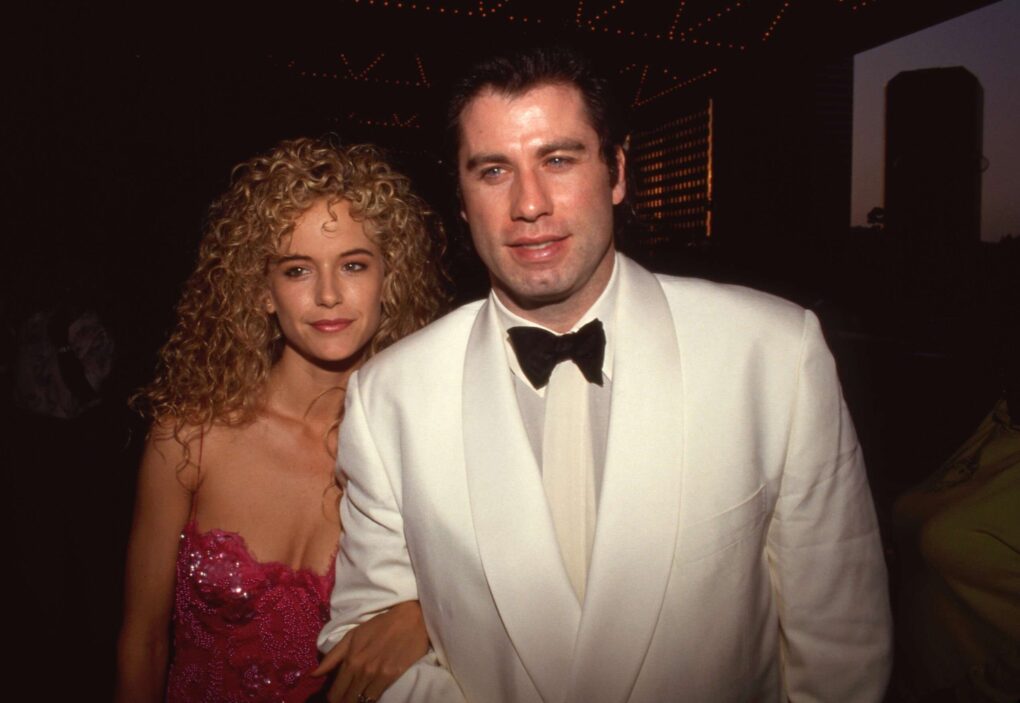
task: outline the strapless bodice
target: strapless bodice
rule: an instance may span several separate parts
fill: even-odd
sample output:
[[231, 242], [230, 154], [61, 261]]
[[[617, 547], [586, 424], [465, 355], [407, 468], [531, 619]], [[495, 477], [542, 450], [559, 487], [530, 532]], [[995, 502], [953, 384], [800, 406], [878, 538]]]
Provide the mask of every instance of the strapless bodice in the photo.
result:
[[335, 571], [319, 574], [310, 569], [295, 570], [279, 562], [261, 562], [250, 552], [242, 535], [217, 529], [201, 532], [192, 520], [182, 532], [178, 556], [174, 620], [174, 655], [168, 679], [167, 700], [173, 702], [303, 702], [321, 687], [325, 679], [306, 675], [318, 663], [315, 639], [327, 619]]

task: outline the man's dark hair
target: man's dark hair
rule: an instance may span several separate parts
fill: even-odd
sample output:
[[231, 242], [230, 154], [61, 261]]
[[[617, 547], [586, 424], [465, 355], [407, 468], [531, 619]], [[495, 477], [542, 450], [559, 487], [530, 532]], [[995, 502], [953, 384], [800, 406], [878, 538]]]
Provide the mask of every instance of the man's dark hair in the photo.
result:
[[566, 85], [576, 87], [580, 92], [591, 124], [599, 138], [601, 158], [608, 167], [612, 184], [618, 179], [616, 149], [623, 144], [624, 137], [609, 83], [595, 71], [587, 59], [574, 49], [558, 46], [554, 47], [533, 47], [494, 57], [478, 63], [455, 85], [448, 106], [446, 128], [446, 151], [455, 172], [461, 135], [460, 118], [465, 107], [484, 90], [491, 90], [509, 97], [519, 96], [534, 88], [546, 85]]

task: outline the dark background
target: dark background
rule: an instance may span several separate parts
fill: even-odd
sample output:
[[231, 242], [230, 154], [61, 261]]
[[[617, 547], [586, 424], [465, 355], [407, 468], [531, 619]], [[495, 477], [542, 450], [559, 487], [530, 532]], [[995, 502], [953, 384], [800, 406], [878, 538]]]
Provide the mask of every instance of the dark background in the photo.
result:
[[[126, 397], [151, 375], [156, 350], [168, 333], [181, 283], [193, 264], [205, 209], [227, 185], [231, 166], [288, 137], [336, 132], [343, 141], [380, 143], [445, 218], [453, 241], [447, 259], [458, 301], [484, 294], [484, 272], [464, 247], [439, 139], [446, 85], [461, 67], [480, 54], [517, 44], [554, 40], [580, 45], [615, 79], [635, 130], [648, 130], [713, 100], [716, 189], [710, 231], [672, 232], [640, 220], [632, 222], [620, 245], [653, 270], [706, 277], [763, 288], [813, 308], [823, 321], [865, 451], [880, 516], [887, 522], [894, 496], [934, 470], [974, 428], [1000, 394], [1006, 333], [1017, 328], [1019, 257], [1016, 240], [965, 243], [929, 267], [927, 253], [906, 249], [882, 228], [849, 230], [849, 118], [845, 76], [854, 53], [983, 5], [987, 2], [803, 1], [648, 3], [576, 2], [361, 2], [280, 5], [271, 15], [242, 4], [86, 7], [44, 2], [7, 26], [5, 163], [9, 181], [3, 219], [10, 264], [1, 278], [7, 501], [13, 554], [15, 667], [32, 691], [110, 692], [126, 536], [143, 425], [126, 407]], [[71, 422], [31, 416], [9, 405], [17, 331], [28, 315], [68, 301], [97, 310], [117, 346], [115, 364], [100, 406]], [[821, 106], [820, 92], [834, 73], [843, 91]]]

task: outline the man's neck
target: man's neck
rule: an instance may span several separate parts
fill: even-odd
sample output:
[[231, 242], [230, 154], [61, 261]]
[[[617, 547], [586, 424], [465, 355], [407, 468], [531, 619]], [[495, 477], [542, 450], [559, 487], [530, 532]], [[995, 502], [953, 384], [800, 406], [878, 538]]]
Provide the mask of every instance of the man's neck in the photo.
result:
[[508, 310], [527, 321], [558, 333], [568, 332], [582, 317], [591, 305], [578, 306], [568, 304], [576, 301], [566, 301], [528, 308], [522, 307], [497, 287], [495, 294]]
[[597, 302], [608, 286], [615, 268], [615, 252], [609, 255], [607, 265], [601, 265], [595, 272], [591, 281], [580, 290], [561, 300], [545, 303], [523, 304], [497, 285], [493, 285], [493, 292], [503, 305], [511, 312], [528, 321], [560, 334], [568, 332], [578, 323]]

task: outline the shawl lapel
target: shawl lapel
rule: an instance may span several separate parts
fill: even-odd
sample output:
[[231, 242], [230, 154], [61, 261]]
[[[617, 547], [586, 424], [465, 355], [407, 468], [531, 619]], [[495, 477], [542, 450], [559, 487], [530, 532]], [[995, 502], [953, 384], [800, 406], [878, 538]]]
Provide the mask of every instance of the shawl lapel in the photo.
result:
[[545, 702], [555, 703], [565, 700], [581, 610], [562, 562], [541, 479], [541, 475], [523, 425], [494, 307], [488, 302], [481, 307], [470, 336], [465, 360], [463, 394], [463, 419], [466, 468], [472, 515], [481, 561], [499, 614], [521, 661]]
[[674, 322], [661, 285], [654, 276], [622, 256], [617, 260], [621, 267], [615, 322], [613, 386], [605, 465], [587, 591], [573, 663], [570, 701], [626, 701], [633, 687], [658, 620], [672, 564], [677, 538], [682, 471], [683, 391], [680, 358]]

